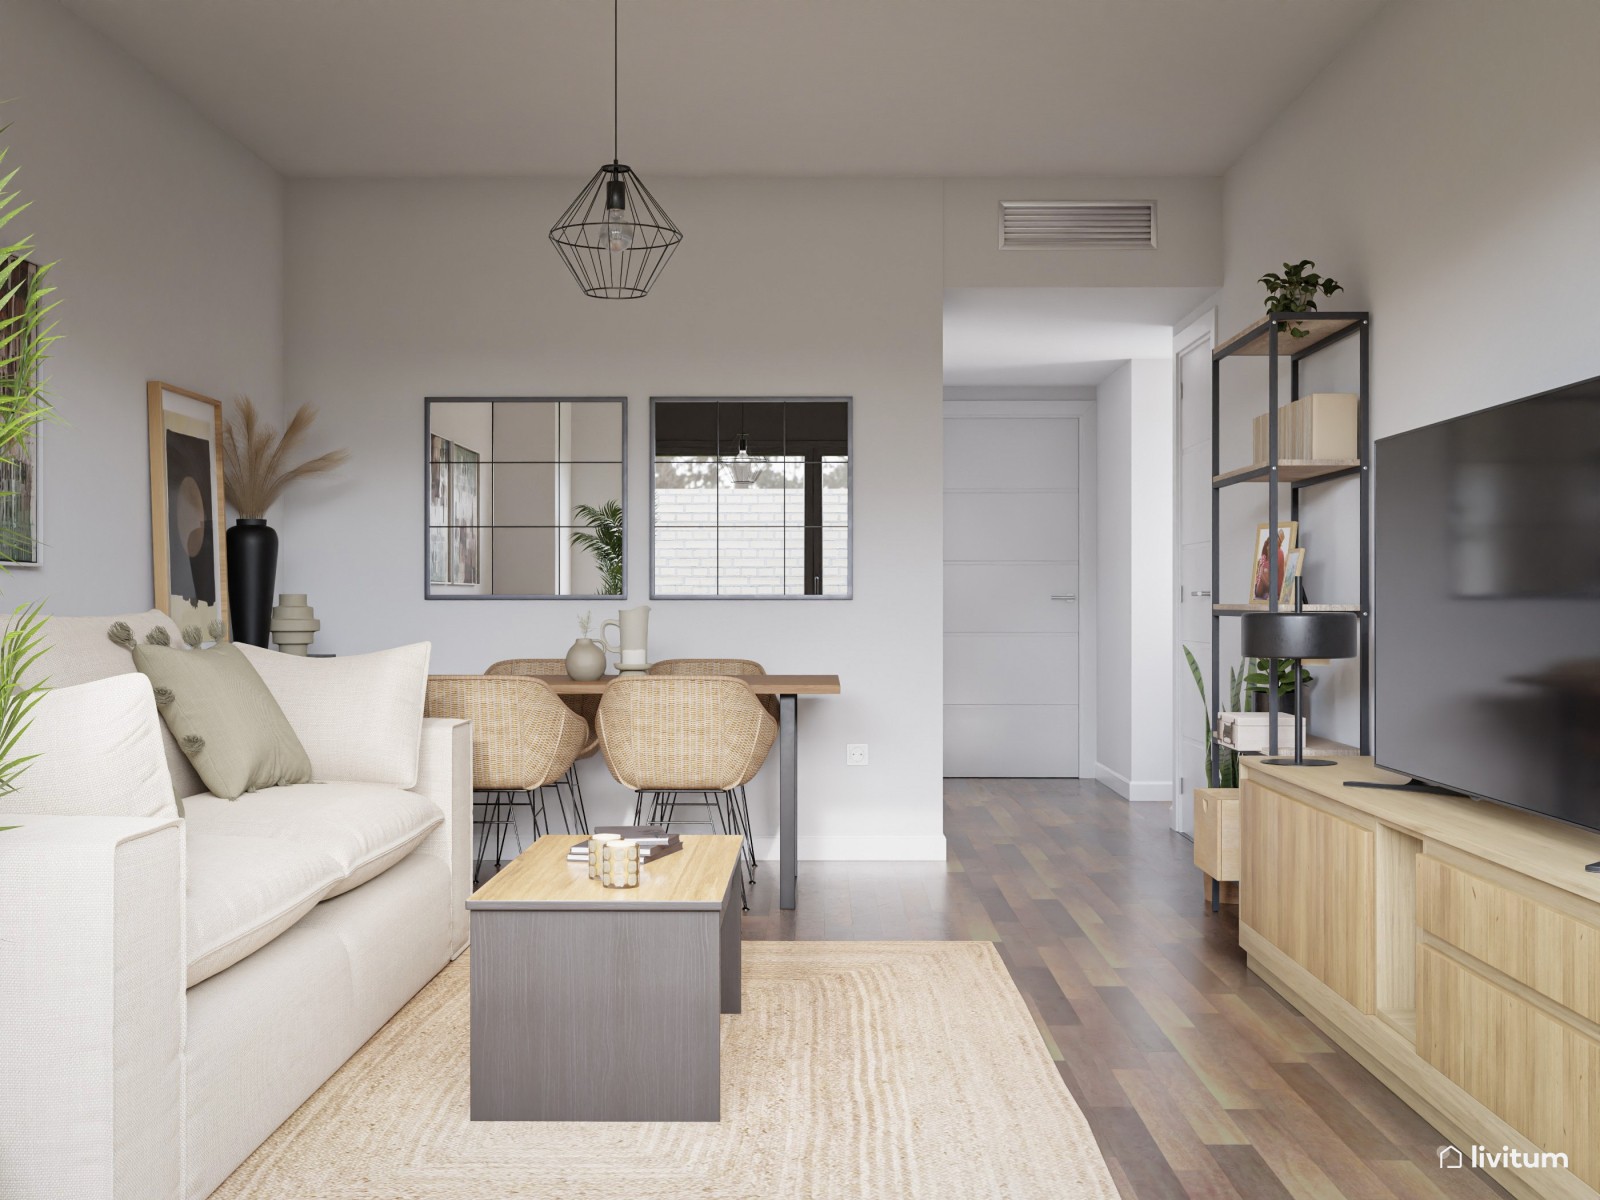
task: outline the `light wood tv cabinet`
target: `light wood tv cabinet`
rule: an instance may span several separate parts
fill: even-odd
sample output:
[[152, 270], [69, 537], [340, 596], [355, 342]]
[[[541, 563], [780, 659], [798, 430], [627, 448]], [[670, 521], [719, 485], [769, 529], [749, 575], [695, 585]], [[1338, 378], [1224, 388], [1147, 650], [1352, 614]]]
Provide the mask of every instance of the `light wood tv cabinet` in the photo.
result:
[[1251, 968], [1468, 1155], [1472, 1146], [1567, 1155], [1569, 1166], [1485, 1167], [1512, 1195], [1539, 1200], [1594, 1200], [1600, 1187], [1600, 875], [1585, 873], [1585, 864], [1600, 860], [1600, 835], [1492, 804], [1415, 793], [1345, 788], [1348, 779], [1401, 781], [1360, 757], [1322, 768], [1270, 767], [1242, 758], [1240, 940]]

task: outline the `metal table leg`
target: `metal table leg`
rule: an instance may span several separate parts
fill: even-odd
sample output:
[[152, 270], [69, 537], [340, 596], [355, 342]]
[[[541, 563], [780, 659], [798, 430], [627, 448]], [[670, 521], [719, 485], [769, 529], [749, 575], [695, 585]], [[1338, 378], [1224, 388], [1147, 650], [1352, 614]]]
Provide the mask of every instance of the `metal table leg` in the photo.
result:
[[797, 695], [784, 694], [779, 697], [780, 720], [779, 739], [780, 909], [791, 910], [796, 907], [797, 849]]

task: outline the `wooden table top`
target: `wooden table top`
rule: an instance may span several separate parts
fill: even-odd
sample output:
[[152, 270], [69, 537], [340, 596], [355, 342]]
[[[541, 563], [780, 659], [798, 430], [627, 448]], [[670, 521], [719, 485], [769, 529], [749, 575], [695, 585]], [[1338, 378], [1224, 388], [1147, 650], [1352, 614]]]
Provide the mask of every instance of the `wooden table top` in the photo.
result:
[[[839, 676], [830, 674], [770, 674], [762, 675], [737, 676], [750, 685], [758, 695], [838, 695], [841, 691]], [[561, 695], [602, 694], [609, 683], [622, 676], [609, 674], [593, 681], [577, 681], [564, 674], [536, 676]]]
[[733, 874], [738, 868], [743, 838], [724, 835], [683, 835], [683, 850], [641, 865], [639, 888], [608, 888], [587, 876], [587, 863], [568, 862], [566, 856], [572, 846], [588, 839], [583, 835], [551, 835], [544, 835], [467, 899], [468, 909], [620, 910], [715, 910], [721, 907]]

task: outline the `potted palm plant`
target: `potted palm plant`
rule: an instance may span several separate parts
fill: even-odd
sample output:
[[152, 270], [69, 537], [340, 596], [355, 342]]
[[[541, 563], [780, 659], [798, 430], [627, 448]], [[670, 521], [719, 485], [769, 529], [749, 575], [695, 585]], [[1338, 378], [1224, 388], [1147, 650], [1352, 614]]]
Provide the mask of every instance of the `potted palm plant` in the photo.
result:
[[573, 545], [590, 554], [600, 574], [601, 582], [596, 595], [623, 596], [623, 514], [621, 504], [613, 499], [598, 506], [577, 503], [574, 510], [577, 518], [589, 528], [571, 534]]
[[[35, 265], [31, 260], [36, 248], [30, 235], [9, 240], [0, 232], [0, 262], [0, 462], [14, 465], [20, 449], [52, 415], [42, 368], [57, 337], [54, 312], [58, 305], [49, 276], [53, 264]], [[13, 790], [32, 757], [16, 754], [33, 709], [46, 690], [43, 680], [28, 682], [32, 668], [46, 649], [43, 639], [46, 620], [41, 601], [16, 608], [0, 630], [0, 794]], [[0, 147], [0, 231], [4, 229], [28, 207], [11, 185], [17, 171], [4, 169], [9, 147]]]

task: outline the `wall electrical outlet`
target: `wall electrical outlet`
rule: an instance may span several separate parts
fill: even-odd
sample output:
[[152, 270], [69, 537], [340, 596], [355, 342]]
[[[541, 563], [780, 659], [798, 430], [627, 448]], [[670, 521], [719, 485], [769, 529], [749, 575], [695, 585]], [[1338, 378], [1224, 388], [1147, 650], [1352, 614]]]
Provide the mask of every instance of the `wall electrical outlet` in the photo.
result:
[[854, 766], [868, 764], [868, 746], [864, 744], [847, 744], [846, 764]]

